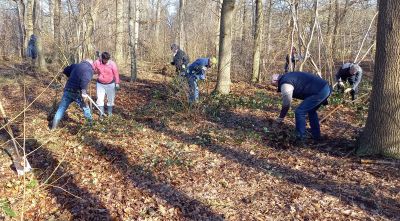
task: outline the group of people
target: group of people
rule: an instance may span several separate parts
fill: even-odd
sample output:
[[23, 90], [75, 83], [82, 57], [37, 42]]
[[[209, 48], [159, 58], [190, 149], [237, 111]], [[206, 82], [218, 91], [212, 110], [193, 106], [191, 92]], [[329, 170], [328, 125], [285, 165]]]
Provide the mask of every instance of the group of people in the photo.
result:
[[[282, 107], [279, 116], [276, 120], [277, 123], [282, 123], [290, 107], [293, 98], [303, 100], [295, 110], [295, 122], [297, 139], [302, 143], [306, 140], [306, 116], [308, 115], [311, 131], [312, 138], [316, 141], [321, 140], [321, 135], [318, 115], [317, 111], [321, 105], [328, 105], [328, 98], [331, 94], [333, 89], [337, 86], [338, 90], [345, 93], [350, 93], [354, 102], [358, 93], [358, 87], [362, 77], [362, 69], [358, 64], [350, 63], [345, 63], [340, 68], [335, 75], [336, 83], [332, 89], [327, 81], [314, 74], [302, 72], [289, 72], [282, 75], [276, 74], [272, 75], [272, 84], [278, 87], [278, 92], [280, 92], [282, 96]], [[350, 87], [345, 89], [345, 84], [347, 81]]]
[[211, 68], [217, 64], [217, 60], [215, 57], [199, 58], [189, 65], [190, 60], [186, 53], [182, 50], [180, 48], [177, 44], [171, 44], [171, 50], [173, 54], [173, 61], [170, 63], [176, 67], [176, 73], [180, 76], [186, 78], [188, 83], [189, 89], [189, 103], [192, 104], [197, 102], [199, 98], [199, 94], [198, 81], [206, 79], [206, 73], [207, 69]]
[[[328, 99], [332, 92], [333, 88], [337, 87], [339, 91], [351, 94], [353, 100], [355, 100], [358, 93], [358, 87], [362, 77], [362, 69], [358, 64], [350, 63], [345, 63], [340, 68], [335, 75], [336, 83], [332, 88], [327, 81], [314, 74], [303, 72], [288, 72], [285, 65], [285, 74], [272, 74], [272, 84], [277, 87], [282, 96], [282, 107], [276, 123], [282, 123], [290, 108], [293, 98], [303, 100], [295, 110], [295, 120], [297, 139], [302, 142], [306, 139], [306, 118], [308, 114], [310, 125], [312, 138], [317, 141], [321, 140], [321, 135], [319, 121], [317, 111], [320, 106], [328, 104]], [[64, 89], [64, 93], [60, 104], [53, 120], [52, 129], [56, 129], [68, 106], [75, 101], [83, 110], [85, 118], [91, 123], [92, 117], [88, 102], [91, 100], [87, 92], [89, 84], [94, 74], [98, 76], [96, 85], [97, 99], [96, 103], [100, 111], [100, 117], [104, 112], [104, 105], [105, 96], [107, 96], [107, 105], [108, 115], [112, 115], [116, 92], [119, 88], [120, 79], [116, 64], [111, 60], [109, 52], [103, 52], [98, 60], [94, 61], [87, 59], [78, 64], [73, 64], [65, 68], [63, 72], [69, 77]], [[178, 76], [186, 78], [189, 86], [189, 103], [194, 103], [198, 101], [199, 95], [198, 81], [206, 79], [206, 71], [217, 64], [217, 59], [213, 57], [199, 58], [190, 64], [190, 60], [186, 53], [176, 44], [172, 44], [171, 49], [173, 56], [173, 60], [170, 64], [175, 66]], [[345, 88], [346, 81], [351, 87]], [[295, 53], [294, 49], [291, 53]]]
[[88, 94], [88, 86], [95, 74], [97, 76], [96, 89], [97, 100], [95, 105], [99, 108], [99, 114], [102, 118], [105, 114], [105, 99], [107, 96], [107, 112], [110, 117], [112, 114], [116, 93], [120, 88], [120, 79], [117, 65], [110, 59], [111, 57], [108, 52], [103, 52], [99, 58], [94, 61], [87, 59], [77, 64], [70, 65], [64, 68], [63, 72], [68, 78], [61, 101], [53, 120], [51, 129], [56, 129], [64, 114], [67, 109], [72, 102], [76, 102], [83, 111], [85, 117], [90, 124], [92, 121], [92, 116], [89, 103], [92, 100]]

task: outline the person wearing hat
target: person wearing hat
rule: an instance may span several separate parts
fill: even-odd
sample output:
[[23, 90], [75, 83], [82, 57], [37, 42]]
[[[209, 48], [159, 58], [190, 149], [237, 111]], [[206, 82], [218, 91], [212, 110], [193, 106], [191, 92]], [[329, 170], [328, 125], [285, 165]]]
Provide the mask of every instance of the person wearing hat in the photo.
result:
[[93, 66], [93, 60], [87, 59], [80, 63], [71, 65], [64, 69], [65, 75], [69, 76], [66, 84], [64, 90], [62, 98], [56, 113], [53, 119], [51, 130], [56, 129], [64, 114], [67, 109], [72, 102], [76, 102], [83, 111], [85, 118], [90, 122], [92, 121], [92, 117], [91, 113], [90, 108], [87, 104], [87, 100], [89, 96], [87, 93], [87, 88], [93, 76], [94, 69]]
[[115, 99], [116, 91], [120, 89], [120, 79], [119, 74], [116, 63], [110, 59], [111, 55], [107, 52], [102, 52], [100, 58], [94, 62], [95, 74], [99, 74], [98, 75], [96, 86], [97, 101], [96, 102], [100, 109], [103, 114], [104, 112], [104, 104], [105, 98], [107, 95], [107, 111], [109, 116], [113, 115], [112, 114]]
[[[358, 87], [361, 81], [362, 77], [362, 72], [363, 72], [361, 68], [358, 64], [350, 63], [346, 63], [342, 65], [338, 71], [335, 76], [336, 80], [337, 83], [335, 84], [342, 93], [350, 93], [353, 101], [356, 99], [358, 92]], [[350, 85], [350, 88], [345, 89], [345, 84], [343, 83], [347, 81]]]
[[184, 73], [188, 64], [189, 64], [190, 60], [186, 53], [184, 51], [180, 49], [179, 45], [175, 44], [172, 44], [171, 46], [171, 50], [174, 56], [173, 55], [173, 60], [171, 63], [172, 66], [173, 64], [176, 68], [176, 73], [184, 75]]
[[199, 90], [197, 82], [199, 80], [205, 80], [206, 76], [206, 73], [207, 69], [212, 67], [216, 65], [218, 60], [214, 57], [209, 57], [211, 58], [200, 58], [196, 60], [191, 64], [188, 66], [185, 75], [188, 81], [189, 87], [189, 102], [192, 103], [196, 102], [199, 98]]
[[295, 110], [295, 120], [297, 139], [302, 142], [305, 140], [306, 126], [306, 115], [308, 115], [310, 123], [313, 140], [320, 140], [321, 137], [319, 121], [317, 111], [320, 106], [327, 104], [327, 100], [331, 93], [331, 91], [328, 82], [314, 74], [302, 72], [290, 72], [282, 75], [274, 74], [272, 77], [272, 84], [278, 87], [278, 92], [280, 92], [282, 96], [282, 108], [279, 116], [276, 121], [278, 123], [282, 123], [286, 115], [290, 108], [293, 98], [303, 100]]

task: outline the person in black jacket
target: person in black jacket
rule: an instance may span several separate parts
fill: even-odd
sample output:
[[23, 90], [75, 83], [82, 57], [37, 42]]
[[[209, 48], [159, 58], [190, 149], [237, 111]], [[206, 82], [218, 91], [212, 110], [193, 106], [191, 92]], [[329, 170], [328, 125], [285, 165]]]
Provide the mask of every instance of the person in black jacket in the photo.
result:
[[64, 114], [67, 109], [72, 102], [76, 102], [83, 111], [85, 118], [90, 122], [92, 121], [92, 117], [91, 112], [89, 107], [85, 101], [89, 96], [87, 93], [87, 88], [93, 76], [94, 69], [93, 68], [93, 61], [88, 59], [78, 64], [74, 64], [64, 69], [64, 74], [68, 75], [68, 80], [64, 88], [64, 91], [62, 99], [53, 120], [51, 129], [53, 130], [56, 129]]
[[178, 47], [180, 46], [176, 44], [172, 44], [171, 47], [171, 51], [172, 51], [174, 55], [173, 60], [171, 63], [172, 66], [173, 64], [176, 68], [176, 73], [184, 75], [187, 65], [188, 67], [189, 62], [189, 58], [185, 52]]
[[[336, 80], [337, 83], [334, 85], [337, 85], [339, 90], [343, 93], [350, 93], [353, 101], [356, 99], [358, 92], [358, 86], [361, 81], [362, 77], [362, 72], [363, 72], [361, 68], [358, 64], [350, 63], [344, 63], [338, 71], [335, 76]], [[346, 82], [347, 81], [350, 85], [352, 87], [345, 89], [344, 81], [345, 82]]]

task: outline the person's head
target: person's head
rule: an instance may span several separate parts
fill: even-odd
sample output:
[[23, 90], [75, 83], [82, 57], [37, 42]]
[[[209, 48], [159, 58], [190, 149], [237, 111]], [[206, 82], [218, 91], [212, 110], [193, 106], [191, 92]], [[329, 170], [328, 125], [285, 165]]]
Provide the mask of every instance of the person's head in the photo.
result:
[[94, 70], [94, 65], [93, 60], [89, 59], [86, 59], [82, 61], [89, 63]]
[[174, 43], [174, 44], [171, 45], [171, 50], [174, 54], [175, 53], [179, 50], [179, 45], [178, 45]]
[[292, 53], [296, 53], [297, 52], [296, 47], [292, 47]]
[[278, 86], [278, 82], [281, 76], [282, 75], [277, 74], [273, 74], [271, 78], [271, 84], [275, 86]]
[[356, 64], [352, 64], [350, 67], [350, 74], [353, 75], [354, 75], [359, 71], [360, 67]]
[[103, 64], [105, 64], [110, 60], [111, 56], [108, 52], [103, 52], [101, 55], [101, 59]]
[[218, 61], [216, 57], [213, 56], [209, 58], [209, 62], [208, 67], [211, 67], [209, 68], [216, 66], [218, 62]]

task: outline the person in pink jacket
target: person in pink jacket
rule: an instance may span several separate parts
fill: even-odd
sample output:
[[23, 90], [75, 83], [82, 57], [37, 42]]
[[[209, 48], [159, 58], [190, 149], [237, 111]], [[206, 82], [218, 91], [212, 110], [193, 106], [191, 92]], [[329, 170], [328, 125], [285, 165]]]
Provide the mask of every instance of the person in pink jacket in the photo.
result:
[[103, 52], [100, 58], [94, 62], [94, 68], [95, 72], [98, 76], [96, 86], [97, 99], [96, 103], [104, 114], [104, 106], [105, 96], [107, 96], [107, 105], [108, 115], [111, 117], [115, 99], [116, 91], [120, 89], [120, 80], [118, 71], [117, 66], [114, 61], [110, 60], [111, 55], [107, 52]]

